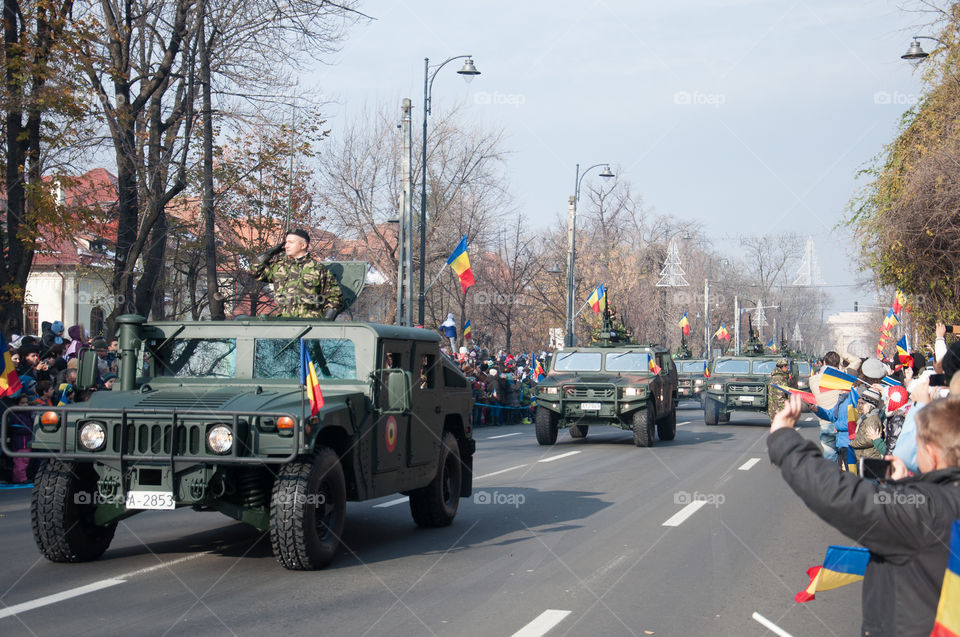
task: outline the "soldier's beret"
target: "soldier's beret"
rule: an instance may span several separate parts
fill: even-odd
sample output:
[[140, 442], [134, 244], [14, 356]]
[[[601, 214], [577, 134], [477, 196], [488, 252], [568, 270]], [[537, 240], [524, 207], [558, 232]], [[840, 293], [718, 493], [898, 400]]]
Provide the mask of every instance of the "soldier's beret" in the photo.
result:
[[300, 237], [310, 244], [310, 237], [308, 233], [303, 229], [297, 228], [287, 232], [288, 235], [295, 235]]

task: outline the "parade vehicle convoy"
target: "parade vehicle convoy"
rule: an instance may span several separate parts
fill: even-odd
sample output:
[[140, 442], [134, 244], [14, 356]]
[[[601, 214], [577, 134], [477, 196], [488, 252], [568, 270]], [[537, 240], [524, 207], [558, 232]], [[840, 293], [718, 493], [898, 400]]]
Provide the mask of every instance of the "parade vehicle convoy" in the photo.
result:
[[704, 390], [706, 380], [704, 374], [707, 364], [707, 359], [681, 359], [675, 361], [678, 373], [678, 396], [681, 400], [685, 398], [690, 399], [700, 400]]
[[610, 425], [632, 431], [635, 445], [641, 447], [653, 446], [656, 437], [664, 441], [673, 440], [676, 434], [677, 370], [669, 350], [653, 345], [631, 344], [627, 329], [615, 327], [609, 312], [605, 312], [598, 339], [590, 346], [567, 348], [554, 354], [547, 376], [538, 384], [535, 430], [539, 445], [552, 445], [556, 442], [559, 428], [569, 427], [571, 437], [581, 439], [586, 437], [590, 425]]
[[[707, 368], [706, 388], [703, 396], [704, 418], [705, 424], [712, 425], [729, 421], [732, 411], [741, 411], [767, 413], [768, 389], [770, 378], [781, 356], [757, 354], [746, 349], [744, 354], [737, 356], [724, 356], [711, 360]], [[791, 377], [793, 366], [791, 360]]]
[[[461, 371], [440, 353], [441, 337], [432, 331], [388, 325], [264, 317], [229, 321], [149, 322], [137, 315], [119, 316], [120, 365], [118, 382], [113, 391], [95, 391], [89, 401], [66, 407], [17, 407], [13, 411], [30, 411], [36, 427], [29, 457], [46, 459], [35, 478], [31, 508], [34, 538], [43, 556], [58, 563], [94, 560], [107, 550], [119, 521], [143, 510], [190, 507], [198, 511], [217, 511], [269, 533], [273, 550], [281, 566], [296, 570], [318, 569], [330, 563], [339, 548], [348, 501], [362, 501], [398, 493], [407, 494], [412, 517], [420, 527], [441, 527], [454, 521], [460, 498], [471, 495], [473, 452], [471, 389]], [[303, 349], [315, 366], [323, 402], [315, 416], [301, 380]], [[362, 288], [365, 265], [353, 262], [334, 270], [349, 300]], [[78, 385], [91, 386], [96, 379], [96, 353], [89, 351], [81, 354]], [[4, 452], [16, 455], [5, 445], [11, 409], [2, 418]]]

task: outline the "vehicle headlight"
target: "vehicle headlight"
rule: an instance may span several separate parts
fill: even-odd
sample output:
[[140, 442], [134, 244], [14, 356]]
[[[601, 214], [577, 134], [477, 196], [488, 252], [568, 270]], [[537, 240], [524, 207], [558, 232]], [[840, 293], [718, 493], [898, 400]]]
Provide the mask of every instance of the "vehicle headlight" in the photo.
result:
[[642, 393], [642, 389], [638, 387], [627, 387], [623, 389], [623, 397], [631, 397], [640, 396]]
[[104, 447], [106, 439], [106, 431], [103, 423], [92, 421], [84, 424], [80, 430], [79, 437], [81, 445], [86, 449], [92, 451], [96, 451]]
[[723, 391], [723, 384], [721, 383], [713, 383], [709, 385], [709, 389], [717, 391]]
[[555, 386], [548, 386], [542, 388], [542, 393], [552, 395], [557, 395], [559, 392], [559, 387]]
[[227, 425], [219, 424], [210, 428], [207, 433], [207, 444], [209, 449], [216, 454], [225, 454], [229, 453], [233, 444], [233, 433]]

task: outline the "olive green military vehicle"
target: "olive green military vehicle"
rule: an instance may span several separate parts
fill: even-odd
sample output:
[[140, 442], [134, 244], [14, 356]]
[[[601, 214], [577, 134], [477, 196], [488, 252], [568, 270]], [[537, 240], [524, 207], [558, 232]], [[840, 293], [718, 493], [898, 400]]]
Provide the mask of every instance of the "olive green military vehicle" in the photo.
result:
[[[217, 511], [269, 533], [273, 550], [281, 566], [297, 570], [319, 569], [333, 560], [341, 541], [347, 501], [362, 501], [398, 493], [407, 494], [414, 522], [425, 527], [449, 526], [457, 512], [460, 497], [469, 497], [472, 487], [472, 394], [466, 378], [440, 351], [441, 337], [429, 330], [355, 322], [329, 322], [265, 317], [230, 321], [148, 322], [134, 314], [119, 317], [120, 376], [113, 391], [95, 391], [89, 401], [65, 407], [15, 408], [30, 411], [36, 426], [30, 457], [47, 459], [36, 476], [32, 499], [33, 534], [42, 555], [57, 563], [95, 560], [110, 546], [118, 521], [144, 510], [190, 507], [197, 511]], [[312, 361], [324, 404], [313, 410], [301, 377], [304, 361]], [[91, 351], [81, 355], [79, 385], [91, 384], [96, 375], [96, 355]], [[4, 442], [9, 418], [10, 410], [3, 417]]]
[[675, 361], [678, 373], [678, 397], [681, 399], [693, 399], [699, 401], [704, 390], [706, 380], [704, 374], [707, 364], [707, 359], [681, 359]]
[[554, 354], [548, 373], [537, 387], [537, 404], [535, 426], [537, 440], [540, 445], [554, 445], [560, 427], [569, 427], [571, 438], [585, 438], [590, 425], [611, 425], [632, 431], [635, 444], [640, 447], [653, 446], [656, 436], [665, 441], [674, 439], [676, 431], [677, 371], [669, 350], [655, 346], [631, 344], [606, 321], [600, 332], [603, 336], [593, 346], [568, 348]]
[[766, 414], [768, 390], [771, 375], [775, 369], [777, 360], [783, 357], [776, 355], [763, 355], [746, 354], [737, 356], [722, 356], [709, 362], [707, 370], [706, 389], [704, 396], [704, 420], [707, 426], [729, 421], [731, 412], [736, 411], [758, 412]]

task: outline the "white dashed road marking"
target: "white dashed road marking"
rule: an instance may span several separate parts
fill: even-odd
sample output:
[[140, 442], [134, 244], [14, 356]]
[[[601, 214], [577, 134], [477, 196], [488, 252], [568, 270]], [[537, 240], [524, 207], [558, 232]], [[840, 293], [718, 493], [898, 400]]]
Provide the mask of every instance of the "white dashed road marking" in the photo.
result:
[[565, 453], [554, 456], [541, 459], [537, 462], [550, 462], [567, 457], [581, 453], [581, 451], [571, 451], [566, 453]]
[[760, 462], [760, 458], [751, 458], [737, 469], [741, 471], [746, 471], [750, 469], [758, 463]]
[[791, 637], [793, 636], [757, 612], [753, 612], [752, 618], [772, 632], [780, 637]]
[[568, 610], [560, 610], [548, 609], [542, 613], [536, 618], [518, 631], [514, 633], [512, 637], [540, 637], [544, 635], [558, 624], [572, 612]]
[[509, 437], [513, 436], [520, 435], [523, 433], [521, 432], [517, 432], [513, 433], [505, 434], [494, 436], [492, 436], [485, 439], [487, 440], [491, 440]]
[[473, 479], [477, 480], [486, 478], [490, 477], [511, 471], [517, 469], [522, 468], [527, 466], [527, 464], [523, 464], [492, 472], [479, 476], [477, 476]]
[[382, 503], [373, 506], [373, 508], [384, 508], [394, 506], [408, 501], [410, 497], [406, 497], [399, 498]]
[[696, 511], [708, 502], [705, 500], [696, 500], [691, 502], [678, 512], [662, 524], [662, 526], [672, 527], [676, 527], [683, 523], [687, 519]]

